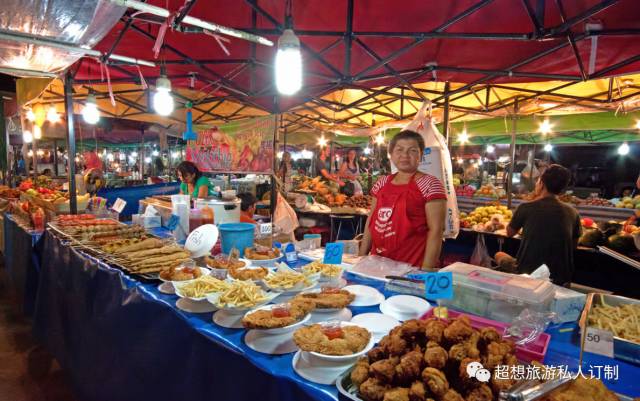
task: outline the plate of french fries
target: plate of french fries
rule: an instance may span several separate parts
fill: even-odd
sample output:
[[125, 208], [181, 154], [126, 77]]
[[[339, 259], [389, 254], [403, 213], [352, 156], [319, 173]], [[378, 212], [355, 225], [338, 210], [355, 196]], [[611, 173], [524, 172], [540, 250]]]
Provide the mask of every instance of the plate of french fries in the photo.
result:
[[213, 293], [220, 293], [225, 291], [232, 285], [227, 281], [223, 281], [208, 275], [204, 275], [196, 279], [186, 282], [173, 282], [175, 292], [179, 297], [188, 299], [194, 301], [203, 301], [207, 299], [207, 296]]
[[205, 297], [209, 302], [218, 308], [232, 313], [243, 313], [260, 306], [267, 304], [277, 297], [279, 293], [265, 291], [258, 285], [250, 281], [236, 281], [230, 282], [228, 287], [223, 291], [209, 294]]
[[296, 293], [314, 288], [318, 283], [320, 277], [320, 273], [312, 273], [299, 272], [288, 267], [287, 265], [280, 263], [275, 270], [270, 272], [263, 280], [263, 284], [271, 291], [282, 293]]
[[317, 260], [303, 266], [301, 269], [303, 273], [312, 274], [320, 274], [319, 282], [337, 280], [341, 278], [345, 269], [345, 267], [341, 265], [331, 264], [326, 264], [319, 260]]

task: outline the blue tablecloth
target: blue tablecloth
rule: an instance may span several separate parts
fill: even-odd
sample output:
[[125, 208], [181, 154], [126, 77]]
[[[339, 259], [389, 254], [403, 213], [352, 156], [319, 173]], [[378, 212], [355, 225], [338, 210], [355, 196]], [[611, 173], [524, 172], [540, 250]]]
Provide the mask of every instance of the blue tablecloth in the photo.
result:
[[[251, 350], [243, 342], [244, 330], [226, 329], [211, 323], [212, 314], [189, 314], [176, 308], [177, 296], [160, 294], [156, 284], [141, 283], [91, 257], [82, 254], [65, 245], [48, 232], [45, 236], [44, 255], [34, 323], [34, 334], [56, 357], [69, 374], [78, 398], [98, 401], [155, 400], [285, 400], [336, 400], [337, 392], [334, 387], [310, 383], [297, 375], [292, 368], [292, 354], [280, 356], [264, 355]], [[545, 363], [577, 367], [577, 346], [565, 326], [550, 329], [553, 339]], [[640, 396], [636, 379], [639, 368], [613, 360], [593, 356], [586, 362], [619, 366], [619, 380], [606, 383], [613, 391]], [[349, 277], [352, 281], [373, 286], [384, 291], [381, 283]], [[377, 307], [352, 308], [354, 314], [377, 311]]]
[[21, 312], [30, 317], [33, 313], [38, 283], [38, 277], [40, 269], [40, 259], [42, 240], [41, 242], [42, 234], [27, 230], [18, 224], [14, 219], [10, 213], [4, 213], [4, 236], [5, 240], [4, 263], [11, 281], [12, 286], [20, 302]]

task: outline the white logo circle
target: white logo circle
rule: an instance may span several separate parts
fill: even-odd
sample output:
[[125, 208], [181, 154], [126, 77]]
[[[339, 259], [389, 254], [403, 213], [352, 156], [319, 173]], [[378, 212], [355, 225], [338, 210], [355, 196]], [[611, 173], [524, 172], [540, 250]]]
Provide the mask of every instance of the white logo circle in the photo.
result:
[[384, 223], [385, 223], [389, 220], [391, 216], [393, 211], [392, 208], [386, 207], [378, 209], [378, 218], [379, 222]]

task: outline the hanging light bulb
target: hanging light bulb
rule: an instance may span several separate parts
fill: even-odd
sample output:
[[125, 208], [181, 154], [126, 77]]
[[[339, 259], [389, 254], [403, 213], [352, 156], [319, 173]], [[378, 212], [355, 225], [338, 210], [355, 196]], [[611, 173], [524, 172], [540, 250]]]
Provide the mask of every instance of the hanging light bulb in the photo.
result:
[[545, 118], [539, 127], [539, 132], [543, 134], [544, 135], [550, 134], [552, 130], [552, 126], [549, 120], [550, 119]]
[[112, 153], [108, 153], [106, 156], [108, 161], [111, 162], [113, 162], [115, 158], [114, 159], [114, 154]]
[[92, 125], [98, 123], [100, 116], [96, 103], [96, 99], [94, 94], [90, 93], [87, 97], [82, 113], [84, 121], [87, 123]]
[[469, 136], [465, 128], [458, 136], [458, 142], [461, 144], [465, 144], [469, 142]]
[[625, 142], [624, 143], [620, 145], [617, 151], [619, 155], [624, 156], [628, 155], [630, 150], [630, 149], [629, 145]]
[[319, 146], [322, 148], [326, 147], [327, 145], [327, 141], [325, 137], [324, 138], [324, 134], [318, 141]]
[[23, 132], [23, 141], [26, 143], [31, 143], [33, 140], [33, 135], [31, 132], [31, 131], [26, 130], [24, 131]]
[[35, 114], [31, 108], [28, 108], [26, 114], [26, 119], [31, 122], [34, 122], [36, 117], [35, 118]]
[[40, 126], [36, 125], [34, 125], [33, 128], [33, 138], [37, 140], [41, 139], [42, 137], [42, 132]]
[[637, 120], [636, 123], [635, 127], [636, 129], [640, 130], [640, 120]]
[[144, 161], [146, 164], [150, 164], [151, 163], [151, 159], [150, 157], [146, 157], [145, 156]]
[[44, 156], [44, 151], [40, 149], [38, 150], [37, 150], [36, 154], [41, 157]]
[[43, 104], [36, 104], [33, 108], [33, 112], [35, 116], [34, 123], [37, 126], [42, 127], [42, 126], [46, 120], [47, 113], [42, 105]]
[[74, 160], [75, 160], [76, 163], [79, 163], [80, 162], [80, 158], [76, 156]]
[[546, 152], [551, 152], [553, 150], [553, 146], [549, 143], [547, 143], [546, 145], [545, 143], [544, 150]]
[[278, 48], [275, 63], [276, 87], [281, 94], [288, 95], [293, 95], [301, 88], [302, 82], [302, 59], [300, 49], [300, 42], [298, 38], [295, 34], [292, 29], [285, 29], [278, 41]]
[[33, 150], [29, 150], [27, 154], [28, 157], [33, 157], [34, 153]]
[[283, 153], [283, 151], [279, 151], [277, 154], [277, 158], [280, 159], [282, 159], [284, 151]]
[[178, 153], [180, 152], [174, 151], [171, 155], [173, 159], [174, 159], [178, 158], [180, 154]]
[[493, 153], [495, 151], [495, 147], [492, 145], [487, 145], [486, 150], [487, 153]]
[[47, 113], [47, 120], [51, 123], [55, 123], [59, 121], [60, 117], [54, 105], [51, 105], [48, 110]]
[[138, 157], [138, 152], [134, 151], [131, 153], [131, 157], [136, 158]]
[[369, 155], [371, 152], [371, 148], [368, 146], [364, 148], [364, 153], [365, 155]]
[[165, 74], [161, 74], [156, 83], [156, 92], [153, 98], [153, 105], [154, 109], [159, 115], [164, 116], [168, 116], [173, 112], [174, 108], [174, 101], [171, 95], [171, 83]]
[[152, 156], [156, 157], [159, 156], [159, 152], [157, 150], [153, 150], [152, 152]]
[[383, 145], [385, 139], [381, 132], [376, 136], [375, 141], [375, 143], [378, 145]]

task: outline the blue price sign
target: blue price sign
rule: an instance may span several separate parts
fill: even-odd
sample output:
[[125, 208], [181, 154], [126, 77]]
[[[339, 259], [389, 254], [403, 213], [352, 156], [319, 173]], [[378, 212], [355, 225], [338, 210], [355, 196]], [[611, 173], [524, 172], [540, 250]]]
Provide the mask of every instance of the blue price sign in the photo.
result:
[[408, 275], [411, 278], [422, 280], [425, 282], [425, 298], [429, 300], [446, 299], [453, 299], [453, 281], [452, 272], [438, 272], [436, 273], [425, 273]]
[[325, 264], [334, 264], [338, 265], [342, 263], [342, 259], [344, 250], [344, 243], [327, 243], [326, 245], [324, 257], [323, 262]]

